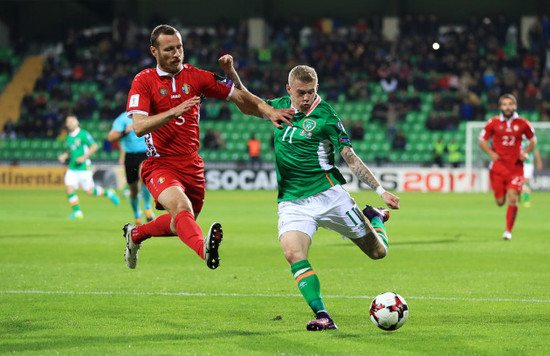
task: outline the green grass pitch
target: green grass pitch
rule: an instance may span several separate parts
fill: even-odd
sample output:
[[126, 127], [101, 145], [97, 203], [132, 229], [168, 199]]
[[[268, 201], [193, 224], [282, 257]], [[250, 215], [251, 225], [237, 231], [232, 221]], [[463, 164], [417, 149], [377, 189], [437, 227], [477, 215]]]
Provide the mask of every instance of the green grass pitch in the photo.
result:
[[[115, 208], [108, 200], [79, 194], [85, 217], [82, 221], [67, 221], [70, 209], [62, 190], [0, 190], [0, 354], [131, 355], [206, 354], [217, 355], [390, 355], [550, 355], [550, 224], [549, 219], [550, 193], [534, 192], [530, 209], [520, 208], [512, 241], [502, 241], [506, 209], [496, 207], [491, 194], [401, 194], [401, 210], [393, 212], [387, 227], [390, 238], [390, 252], [384, 260], [372, 261], [350, 242], [329, 231], [321, 230], [315, 235], [309, 259], [320, 278], [324, 299], [340, 330], [310, 333], [304, 328], [313, 315], [297, 289], [276, 237], [276, 192], [209, 191], [199, 222], [205, 232], [214, 220], [222, 222], [225, 237], [221, 247], [221, 267], [213, 271], [176, 237], [154, 238], [144, 243], [136, 270], [128, 270], [123, 259], [124, 242], [121, 229], [132, 217], [127, 199]], [[374, 296], [385, 291], [396, 291], [407, 300], [410, 311], [408, 322], [396, 332], [385, 332], [373, 326], [368, 316], [369, 303]], [[359, 205], [382, 203], [376, 194], [369, 192], [352, 193]]]

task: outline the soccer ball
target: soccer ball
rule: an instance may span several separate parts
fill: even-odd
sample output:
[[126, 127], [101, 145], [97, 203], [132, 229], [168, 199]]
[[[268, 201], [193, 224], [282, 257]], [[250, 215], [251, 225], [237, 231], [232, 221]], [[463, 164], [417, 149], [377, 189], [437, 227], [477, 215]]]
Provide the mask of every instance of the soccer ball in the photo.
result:
[[370, 317], [373, 323], [382, 330], [391, 331], [398, 329], [406, 322], [408, 315], [408, 306], [404, 298], [398, 294], [393, 292], [386, 292], [375, 297], [371, 303], [370, 312]]

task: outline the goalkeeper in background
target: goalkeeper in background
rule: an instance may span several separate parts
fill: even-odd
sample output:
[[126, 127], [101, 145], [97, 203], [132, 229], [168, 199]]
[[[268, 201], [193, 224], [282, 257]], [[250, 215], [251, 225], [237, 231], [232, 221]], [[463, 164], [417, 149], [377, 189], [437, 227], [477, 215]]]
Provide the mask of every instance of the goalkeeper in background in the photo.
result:
[[131, 207], [133, 211], [136, 225], [141, 225], [141, 219], [140, 200], [142, 199], [147, 222], [153, 221], [154, 217], [151, 205], [151, 195], [146, 186], [142, 184], [139, 178], [139, 174], [142, 162], [147, 159], [145, 139], [137, 137], [132, 128], [132, 120], [128, 117], [125, 111], [116, 118], [108, 135], [107, 139], [111, 142], [121, 141], [119, 163], [125, 167], [126, 178], [130, 192], [129, 199]]
[[[332, 108], [317, 94], [318, 86], [317, 74], [311, 66], [299, 65], [290, 70], [287, 87], [288, 96], [265, 102], [278, 109], [294, 109], [294, 126], [286, 124], [274, 130], [274, 144], [276, 155], [276, 167], [279, 193], [278, 198], [278, 237], [298, 288], [317, 318], [309, 322], [305, 329], [312, 331], [338, 329], [327, 311], [322, 297], [319, 279], [307, 258], [314, 233], [321, 227], [337, 232], [345, 239], [349, 239], [372, 259], [385, 258], [388, 247], [388, 239], [384, 223], [389, 217], [389, 210], [367, 205], [362, 211], [342, 186], [346, 181], [335, 165], [335, 152], [339, 152], [352, 171], [360, 180], [378, 193], [388, 207], [399, 209], [399, 198], [385, 190], [369, 169], [355, 153], [342, 123]], [[232, 56], [225, 56], [220, 63], [227, 76], [235, 83], [236, 87], [245, 90], [234, 68]]]

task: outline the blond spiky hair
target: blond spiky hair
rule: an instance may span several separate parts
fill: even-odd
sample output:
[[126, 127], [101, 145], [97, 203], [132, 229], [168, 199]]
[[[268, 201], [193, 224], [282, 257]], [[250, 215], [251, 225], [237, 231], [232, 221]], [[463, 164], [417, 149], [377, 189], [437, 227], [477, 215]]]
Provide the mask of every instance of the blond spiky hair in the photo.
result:
[[309, 66], [305, 65], [297, 65], [290, 71], [288, 79], [289, 86], [293, 80], [298, 80], [305, 83], [309, 83], [313, 81], [317, 82], [318, 78], [315, 69]]

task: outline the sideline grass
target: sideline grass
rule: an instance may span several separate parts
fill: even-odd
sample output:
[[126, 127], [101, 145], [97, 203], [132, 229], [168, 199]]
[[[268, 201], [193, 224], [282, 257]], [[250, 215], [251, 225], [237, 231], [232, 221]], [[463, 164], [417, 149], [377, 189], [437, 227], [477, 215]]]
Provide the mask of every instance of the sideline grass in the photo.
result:
[[[132, 217], [128, 203], [124, 199], [117, 208], [108, 201], [79, 194], [86, 219], [79, 221], [66, 220], [70, 212], [64, 192], [53, 190], [0, 190], [0, 353], [33, 354], [124, 355], [180, 354], [249, 355], [277, 354], [294, 355], [304, 354], [493, 355], [544, 355], [550, 353], [550, 270], [548, 262], [550, 248], [548, 212], [550, 193], [534, 192], [531, 209], [520, 209], [512, 242], [502, 241], [505, 209], [495, 207], [491, 194], [400, 194], [402, 210], [393, 212], [387, 227], [390, 235], [390, 254], [382, 261], [371, 261], [349, 242], [330, 232], [322, 230], [315, 236], [309, 259], [320, 277], [325, 302], [340, 328], [334, 332], [310, 333], [304, 327], [312, 316], [296, 287], [276, 238], [276, 192], [209, 191], [199, 223], [205, 231], [214, 219], [223, 223], [225, 236], [221, 249], [222, 261], [219, 270], [208, 270], [202, 261], [176, 238], [157, 238], [146, 242], [141, 250], [137, 270], [129, 270], [123, 260], [122, 225]], [[368, 306], [373, 296], [386, 291], [395, 291], [405, 297], [410, 307], [409, 321], [399, 330], [391, 333], [378, 330], [368, 319]], [[359, 203], [381, 203], [374, 193], [362, 192], [353, 195]]]

